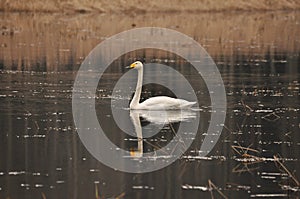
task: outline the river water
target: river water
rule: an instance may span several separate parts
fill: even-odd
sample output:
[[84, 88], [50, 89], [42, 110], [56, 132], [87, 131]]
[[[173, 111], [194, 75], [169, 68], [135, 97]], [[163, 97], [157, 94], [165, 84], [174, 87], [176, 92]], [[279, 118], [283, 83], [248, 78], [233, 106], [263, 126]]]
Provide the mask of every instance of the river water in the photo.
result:
[[[238, 13], [173, 13], [165, 14], [159, 13], [140, 15], [71, 15], [16, 13], [1, 13], [0, 60], [0, 139], [0, 198], [173, 198], [221, 198], [225, 196], [229, 198], [293, 198], [299, 196], [300, 142], [300, 101], [299, 97], [300, 81], [300, 13], [294, 12]], [[169, 28], [184, 33], [199, 42], [214, 60], [223, 80], [226, 92], [227, 104], [226, 120], [221, 135], [208, 156], [199, 156], [199, 150], [208, 127], [211, 114], [209, 93], [201, 76], [191, 69], [188, 62], [175, 54], [153, 49], [139, 50], [122, 55], [113, 62], [105, 72], [97, 87], [95, 106], [98, 119], [108, 138], [119, 147], [129, 151], [138, 161], [143, 152], [154, 151], [172, 141], [176, 136], [180, 123], [185, 124], [197, 119], [200, 124], [195, 136], [186, 132], [182, 139], [193, 139], [193, 143], [178, 160], [166, 167], [149, 173], [137, 174], [122, 172], [104, 165], [89, 153], [79, 137], [73, 120], [72, 107], [73, 85], [80, 65], [91, 50], [98, 44], [113, 35], [132, 28], [147, 26]], [[117, 100], [131, 100], [120, 90], [117, 98], [113, 94], [113, 88], [122, 75], [128, 71], [123, 68], [135, 60], [163, 64], [176, 69], [190, 82], [197, 96], [199, 117], [188, 116], [186, 120], [175, 121], [165, 124], [157, 135], [143, 139], [141, 152], [141, 143], [130, 135], [124, 134], [115, 121], [110, 106]], [[157, 84], [148, 84], [143, 88], [142, 99], [162, 94], [175, 95], [170, 90]], [[140, 114], [136, 117], [144, 130], [151, 133], [156, 116]], [[134, 127], [129, 117], [130, 111], [125, 107], [119, 107], [118, 114], [126, 116], [123, 122]], [[164, 77], [166, 81], [181, 85], [180, 81], [168, 72]], [[125, 79], [133, 92], [136, 79]]]

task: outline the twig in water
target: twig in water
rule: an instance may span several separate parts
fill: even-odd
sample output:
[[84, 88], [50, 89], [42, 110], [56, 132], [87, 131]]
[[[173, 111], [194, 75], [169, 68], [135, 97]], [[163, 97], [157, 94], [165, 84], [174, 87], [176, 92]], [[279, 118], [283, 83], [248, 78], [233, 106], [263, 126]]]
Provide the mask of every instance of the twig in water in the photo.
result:
[[236, 160], [242, 162], [243, 167], [241, 169], [241, 164], [239, 164], [234, 168], [233, 168], [232, 172], [237, 173], [247, 172], [251, 173], [255, 170], [259, 167], [249, 168], [248, 165], [253, 165], [257, 163], [265, 161], [265, 158], [264, 158], [254, 155], [249, 154], [249, 152], [256, 154], [260, 151], [250, 148], [251, 144], [249, 147], [243, 147], [239, 145], [233, 145], [232, 148], [236, 153], [242, 157], [243, 158], [238, 158], [234, 160]]
[[37, 130], [41, 129], [40, 128], [37, 122], [38, 121], [34, 121], [35, 125]]
[[297, 186], [300, 186], [300, 184], [296, 177], [289, 171], [285, 165], [281, 162], [280, 161], [278, 157], [274, 155], [273, 158], [274, 156], [274, 162], [279, 164], [280, 166], [289, 176], [295, 183]]
[[175, 130], [171, 122], [169, 120], [169, 124], [170, 128], [174, 135], [175, 137], [177, 135]]
[[[259, 151], [254, 149], [250, 148], [251, 144], [249, 147], [245, 147], [233, 145], [234, 146], [231, 146], [233, 150], [244, 158], [245, 158], [245, 161], [249, 160], [251, 162], [259, 162], [263, 161], [264, 158], [259, 157], [254, 155], [249, 154], [248, 151], [255, 153], [259, 153]], [[241, 152], [238, 150], [239, 148], [241, 151]]]
[[250, 113], [254, 111], [251, 107], [246, 104], [245, 104], [243, 100], [241, 100], [241, 102], [243, 106], [246, 113], [246, 115], [250, 115]]
[[[173, 154], [175, 150], [179, 143], [182, 143], [183, 144], [183, 148], [186, 148], [186, 144], [185, 143], [182, 139], [183, 138], [177, 135], [179, 134], [176, 134], [176, 132], [171, 122], [169, 122], [169, 124], [170, 128], [174, 135], [174, 137], [178, 139], [180, 141], [178, 142], [177, 143], [175, 147], [174, 147], [171, 153], [172, 154]], [[184, 153], [184, 150], [182, 150], [182, 153]]]
[[213, 190], [216, 190], [223, 198], [228, 199], [227, 196], [224, 195], [214, 183], [212, 183], [212, 182], [209, 178], [208, 183], [211, 196], [212, 199], [214, 199]]
[[[246, 154], [250, 155], [248, 154], [248, 150], [249, 151], [257, 153], [259, 153], [259, 151], [254, 149], [250, 148], [251, 144], [249, 147], [245, 147], [234, 145], [232, 146], [231, 146], [233, 150], [239, 154], [239, 155], [244, 156]], [[238, 149], [242, 150], [243, 154], [240, 153], [237, 149]]]
[[239, 164], [232, 169], [232, 172], [235, 173], [242, 174], [240, 173], [247, 172], [253, 174], [253, 170], [254, 171], [258, 169], [260, 168], [258, 167], [249, 168], [248, 165], [252, 166], [253, 165], [255, 164], [253, 163], [241, 163]]
[[280, 116], [275, 113], [276, 112], [273, 112], [269, 113], [261, 117], [263, 119], [270, 122], [274, 122], [278, 120], [279, 118], [280, 120]]
[[46, 199], [46, 197], [44, 193], [42, 191], [41, 196], [42, 194], [42, 199]]
[[123, 192], [116, 197], [115, 198], [115, 199], [119, 199], [124, 198], [125, 194], [125, 192]]
[[162, 148], [159, 144], [157, 144], [158, 146], [155, 145], [146, 140], [143, 141], [148, 144], [157, 150], [162, 149], [162, 152], [166, 154], [168, 154], [168, 152], [163, 149]]

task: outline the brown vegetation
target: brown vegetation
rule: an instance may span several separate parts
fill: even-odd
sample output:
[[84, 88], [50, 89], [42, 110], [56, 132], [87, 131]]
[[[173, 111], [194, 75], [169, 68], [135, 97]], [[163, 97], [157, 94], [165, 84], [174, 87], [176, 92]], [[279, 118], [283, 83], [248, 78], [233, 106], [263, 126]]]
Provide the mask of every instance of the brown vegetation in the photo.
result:
[[179, 0], [167, 1], [155, 0], [151, 1], [129, 0], [131, 1], [119, 0], [112, 1], [108, 0], [102, 0], [98, 1], [92, 0], [52, 0], [48, 1], [34, 0], [17, 0], [13, 1], [7, 0], [1, 0], [0, 6], [0, 10], [5, 11], [20, 11], [51, 12], [96, 12], [115, 13], [126, 12], [130, 13], [143, 12], [179, 12], [183, 11], [194, 12], [205, 11], [203, 12], [212, 11], [235, 11], [239, 10], [243, 11], [260, 10], [294, 10], [300, 8], [300, 2], [296, 0], [228, 0], [224, 1], [216, 0], [189, 0], [183, 1]]
[[87, 54], [98, 44], [106, 38], [123, 31], [136, 27], [154, 26], [174, 29], [191, 37], [201, 44], [208, 52], [213, 57], [225, 56], [230, 57], [234, 54], [239, 55], [244, 55], [251, 58], [250, 56], [272, 54], [283, 52], [299, 52], [300, 30], [297, 26], [300, 13], [296, 12], [272, 12], [266, 13], [255, 12], [251, 13], [215, 13], [193, 14], [183, 13], [179, 14], [175, 13], [163, 14], [164, 13], [134, 15], [130, 16], [105, 14], [71, 15], [31, 13], [1, 13], [2, 20], [0, 32], [0, 65], [9, 70], [30, 70], [37, 66], [46, 67], [47, 71], [68, 70], [72, 69], [63, 67], [78, 67]]

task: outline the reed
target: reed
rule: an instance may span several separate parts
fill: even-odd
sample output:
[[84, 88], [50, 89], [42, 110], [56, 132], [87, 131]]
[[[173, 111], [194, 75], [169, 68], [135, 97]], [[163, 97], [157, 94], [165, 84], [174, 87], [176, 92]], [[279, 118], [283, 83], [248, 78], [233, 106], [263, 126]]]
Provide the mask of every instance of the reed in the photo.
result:
[[[106, 38], [131, 28], [134, 23], [139, 27], [147, 26], [166, 27], [170, 27], [177, 26], [177, 30], [193, 38], [203, 46], [212, 57], [224, 61], [225, 64], [229, 64], [239, 59], [254, 59], [269, 60], [269, 57], [275, 59], [276, 54], [282, 54], [292, 52], [299, 52], [300, 46], [297, 42], [299, 39], [300, 29], [295, 27], [296, 20], [300, 15], [298, 12], [291, 12], [280, 15], [281, 17], [274, 18], [274, 13], [270, 13], [218, 14], [157, 14], [137, 15], [133, 17], [129, 15], [74, 15], [32, 14], [6, 14], [2, 13], [2, 22], [0, 32], [2, 36], [0, 39], [0, 69], [7, 70], [30, 71], [62, 71], [77, 70], [83, 60], [94, 47]], [[159, 58], [168, 58], [163, 54], [157, 54], [155, 58], [151, 52], [146, 52], [144, 59]], [[247, 107], [244, 103], [246, 112], [251, 113], [251, 107]], [[112, 28], [112, 24], [118, 25]], [[111, 50], [107, 48], [107, 53]], [[158, 20], [161, 18], [165, 20]]]

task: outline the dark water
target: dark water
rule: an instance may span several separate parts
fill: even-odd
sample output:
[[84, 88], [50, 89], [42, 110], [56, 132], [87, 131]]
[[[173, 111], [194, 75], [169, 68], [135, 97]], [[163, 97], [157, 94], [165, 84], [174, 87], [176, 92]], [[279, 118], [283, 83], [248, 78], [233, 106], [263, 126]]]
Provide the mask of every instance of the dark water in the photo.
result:
[[[256, 19], [261, 26], [260, 35], [270, 35], [272, 43], [269, 38], [254, 39], [248, 44], [248, 37], [228, 38], [225, 33], [219, 38], [213, 34], [204, 41], [223, 78], [227, 96], [227, 118], [220, 138], [208, 156], [202, 157], [197, 155], [210, 119], [210, 103], [205, 85], [199, 76], [192, 71], [186, 69], [189, 64], [180, 58], [163, 52], [155, 53], [151, 51], [129, 53], [116, 60], [109, 68], [97, 88], [96, 107], [98, 117], [110, 139], [126, 150], [136, 149], [139, 145], [129, 136], [123, 134], [114, 122], [110, 110], [111, 97], [113, 85], [125, 73], [124, 66], [136, 59], [143, 59], [147, 62], [159, 62], [179, 69], [191, 83], [200, 100], [201, 118], [197, 136], [191, 146], [182, 157], [169, 166], [160, 170], [143, 174], [133, 174], [117, 171], [102, 164], [89, 153], [80, 140], [73, 122], [72, 109], [72, 89], [77, 70], [84, 56], [80, 56], [71, 49], [70, 57], [61, 54], [67, 53], [54, 38], [49, 41], [39, 41], [41, 47], [36, 47], [28, 53], [29, 59], [19, 57], [13, 53], [13, 49], [5, 46], [20, 42], [29, 45], [28, 38], [6, 34], [8, 28], [2, 27], [1, 49], [2, 55], [0, 77], [0, 125], [1, 129], [0, 140], [0, 198], [97, 198], [140, 198], [222, 198], [222, 194], [229, 198], [295, 198], [299, 197], [300, 142], [300, 102], [299, 96], [300, 82], [300, 60], [299, 56], [300, 32], [300, 19], [298, 13], [271, 13], [272, 17], [261, 15]], [[152, 150], [172, 140], [173, 128], [178, 129], [179, 122], [165, 126], [155, 139], [144, 139], [144, 151]], [[173, 94], [165, 88], [155, 85], [148, 85], [143, 92], [144, 98], [162, 93]], [[287, 33], [282, 33], [282, 27], [278, 25], [273, 32], [266, 28], [273, 22], [284, 20], [289, 25]], [[36, 61], [30, 52], [42, 50], [46, 47], [52, 50], [37, 55]], [[237, 14], [226, 16], [228, 20], [246, 19], [244, 15]], [[77, 46], [83, 40], [72, 40], [66, 45]], [[188, 35], [197, 40], [202, 34], [195, 32]], [[208, 17], [209, 21], [217, 21], [224, 16], [216, 15], [216, 18]], [[6, 14], [5, 23], [14, 24]], [[152, 18], [149, 23], [141, 24], [145, 26], [157, 22]], [[150, 123], [141, 118], [143, 126]], [[22, 21], [22, 16], [11, 16]], [[139, 19], [128, 19], [130, 24]], [[34, 21], [36, 16], [26, 16]], [[241, 35], [245, 28], [241, 25], [240, 30]], [[58, 52], [59, 59], [51, 52]], [[283, 44], [294, 44], [289, 48]], [[23, 32], [31, 31], [23, 27]], [[261, 19], [266, 19], [263, 26]], [[53, 29], [53, 36], [58, 32]], [[86, 43], [93, 41], [93, 36]], [[129, 110], [122, 109], [125, 114]], [[183, 138], [188, 139], [189, 135]]]

